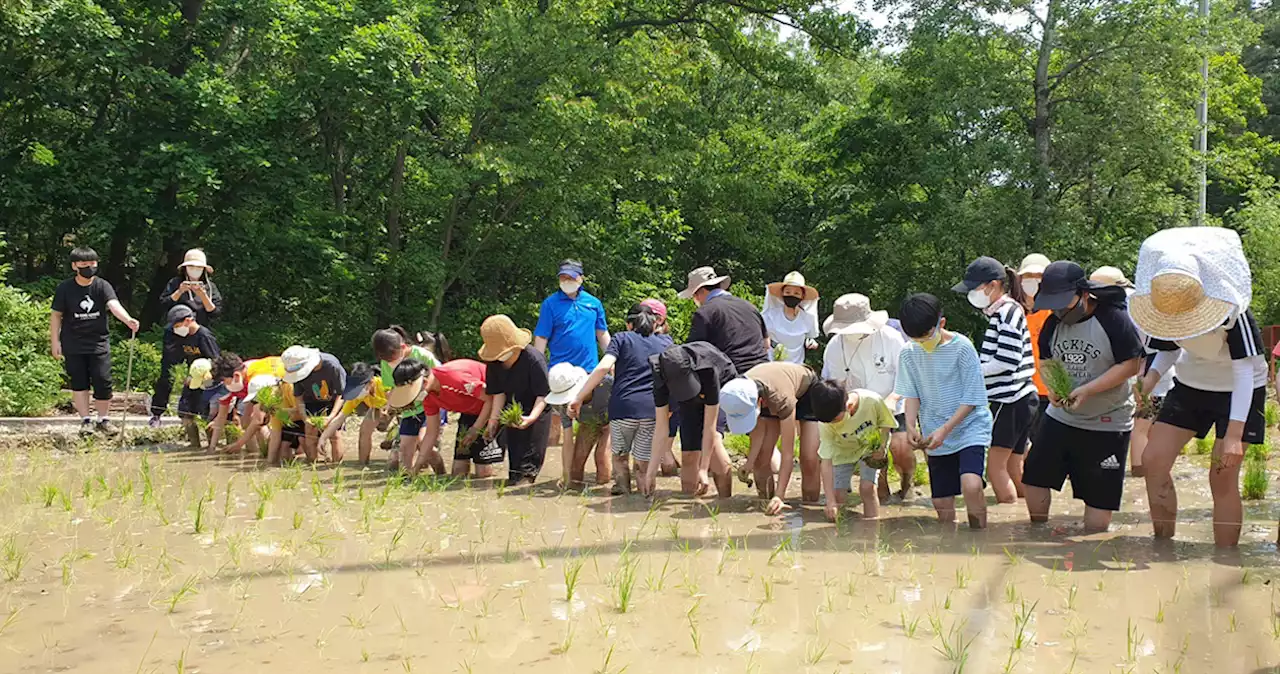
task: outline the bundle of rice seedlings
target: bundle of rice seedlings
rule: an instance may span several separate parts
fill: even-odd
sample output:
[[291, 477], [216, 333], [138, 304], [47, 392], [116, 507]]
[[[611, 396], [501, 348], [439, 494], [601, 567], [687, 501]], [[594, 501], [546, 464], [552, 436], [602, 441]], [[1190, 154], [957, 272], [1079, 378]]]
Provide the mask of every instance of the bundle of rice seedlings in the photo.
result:
[[606, 416], [591, 415], [589, 416], [580, 416], [578, 423], [581, 429], [597, 435], [609, 422]]
[[258, 392], [255, 398], [256, 404], [263, 408], [268, 414], [272, 414], [282, 405], [282, 397], [279, 391], [276, 387], [269, 387], [263, 389]]
[[1265, 444], [1251, 444], [1246, 448], [1245, 453], [1246, 460], [1266, 461], [1269, 457], [1269, 447]]
[[1144, 389], [1141, 378], [1135, 382], [1134, 389], [1136, 397], [1136, 403], [1134, 415], [1135, 419], [1153, 419], [1158, 415], [1160, 406]]
[[1041, 360], [1041, 376], [1047, 387], [1061, 402], [1066, 403], [1075, 387], [1074, 379], [1061, 361], [1054, 359]]
[[500, 423], [505, 426], [517, 426], [522, 422], [525, 412], [522, 405], [518, 402], [512, 402], [502, 411], [499, 417]]
[[292, 421], [291, 414], [292, 410], [282, 407], [280, 407], [274, 410], [273, 415], [275, 419], [285, 426], [291, 425]]
[[1243, 478], [1242, 491], [1242, 497], [1247, 500], [1260, 500], [1265, 498], [1269, 480], [1266, 462], [1258, 459], [1250, 458], [1246, 463], [1245, 473]]
[[780, 343], [773, 348], [772, 359], [774, 361], [786, 361], [787, 352], [786, 347]]
[[884, 447], [884, 437], [880, 429], [876, 429], [860, 438], [866, 453], [863, 461], [870, 467], [879, 470], [887, 469], [889, 465], [889, 454], [886, 450], [883, 457], [879, 458], [873, 458], [874, 454], [881, 451]]
[[326, 415], [314, 415], [306, 418], [306, 422], [317, 430], [319, 431], [323, 431], [327, 422], [328, 418]]

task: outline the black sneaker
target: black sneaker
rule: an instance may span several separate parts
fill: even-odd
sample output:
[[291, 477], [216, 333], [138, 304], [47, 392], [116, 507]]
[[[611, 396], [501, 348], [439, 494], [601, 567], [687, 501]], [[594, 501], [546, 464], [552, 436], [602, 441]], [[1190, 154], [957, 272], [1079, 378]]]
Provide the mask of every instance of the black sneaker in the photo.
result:
[[94, 433], [95, 427], [90, 419], [84, 419], [79, 429], [79, 435], [82, 437], [86, 437], [90, 436]]
[[108, 419], [100, 419], [94, 426], [93, 430], [108, 437], [113, 437], [117, 435], [119, 431], [109, 423]]

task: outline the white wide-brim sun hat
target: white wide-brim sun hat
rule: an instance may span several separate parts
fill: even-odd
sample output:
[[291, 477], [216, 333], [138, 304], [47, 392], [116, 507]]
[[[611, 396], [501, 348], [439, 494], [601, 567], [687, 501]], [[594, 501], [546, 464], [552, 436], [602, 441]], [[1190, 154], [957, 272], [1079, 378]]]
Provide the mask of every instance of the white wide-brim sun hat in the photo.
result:
[[1150, 236], [1142, 245], [1137, 266], [1135, 291], [1129, 299], [1129, 312], [1137, 326], [1153, 338], [1175, 341], [1193, 338], [1215, 329], [1248, 309], [1252, 294], [1251, 273], [1239, 237], [1233, 230], [1217, 227], [1188, 227], [1164, 230]]

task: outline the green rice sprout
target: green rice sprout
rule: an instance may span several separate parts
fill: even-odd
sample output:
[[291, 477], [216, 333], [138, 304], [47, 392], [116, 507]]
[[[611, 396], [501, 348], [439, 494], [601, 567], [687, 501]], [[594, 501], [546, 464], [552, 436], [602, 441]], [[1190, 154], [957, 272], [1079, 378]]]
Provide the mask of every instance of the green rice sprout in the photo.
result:
[[916, 616], [910, 619], [908, 619], [905, 611], [900, 611], [900, 620], [904, 635], [909, 639], [914, 639], [921, 620], [920, 616]]
[[1060, 360], [1052, 359], [1041, 360], [1041, 376], [1046, 386], [1061, 402], [1065, 403], [1069, 401], [1071, 394], [1075, 388], [1075, 383], [1074, 379]]
[[585, 561], [580, 557], [573, 557], [564, 561], [563, 575], [565, 583], [566, 593], [565, 602], [571, 602], [575, 594], [581, 571]]
[[327, 415], [314, 415], [307, 417], [306, 422], [308, 424], [318, 431], [323, 431], [328, 420]]
[[281, 407], [283, 401], [282, 396], [278, 388], [273, 386], [261, 389], [258, 393], [255, 399], [256, 404], [264, 410], [268, 414], [274, 414], [277, 409]]
[[969, 657], [969, 649], [976, 636], [966, 639], [965, 631], [966, 623], [962, 619], [952, 624], [945, 635], [940, 632], [936, 634], [941, 645], [934, 647], [952, 666], [953, 672], [959, 674], [963, 672]]
[[617, 597], [617, 608], [620, 613], [628, 613], [633, 601], [635, 584], [637, 577], [637, 562], [624, 560], [617, 577], [616, 593]]
[[504, 426], [512, 427], [517, 426], [522, 422], [525, 412], [521, 403], [513, 401], [503, 409], [499, 417], [500, 423]]
[[1034, 616], [1035, 609], [1038, 605], [1038, 601], [1028, 606], [1025, 600], [1021, 600], [1019, 608], [1014, 612], [1014, 623], [1013, 650], [1022, 650], [1029, 642], [1028, 628]]
[[772, 361], [785, 361], [787, 357], [787, 349], [781, 342], [774, 347], [772, 354]]
[[180, 587], [171, 594], [167, 603], [168, 607], [168, 613], [173, 614], [179, 604], [192, 598], [198, 594], [197, 584], [199, 579], [195, 574], [186, 579]]
[[16, 534], [10, 534], [5, 540], [4, 544], [0, 551], [0, 571], [7, 582], [17, 581], [30, 556], [28, 552], [20, 547]]
[[1268, 460], [1270, 451], [1268, 445], [1264, 443], [1249, 444], [1245, 451], [1245, 460], [1255, 460], [1264, 461]]
[[204, 494], [199, 499], [195, 507], [193, 529], [195, 534], [200, 534], [204, 533], [204, 524], [206, 508], [207, 503], [212, 499], [208, 494]]
[[1242, 498], [1249, 500], [1260, 500], [1265, 498], [1269, 482], [1266, 460], [1250, 459], [1246, 463], [1241, 492]]
[[273, 415], [276, 421], [285, 426], [292, 424], [292, 410], [282, 407], [274, 410]]
[[1268, 427], [1275, 427], [1280, 421], [1280, 405], [1275, 401], [1267, 401], [1264, 412], [1265, 414], [1265, 420]]

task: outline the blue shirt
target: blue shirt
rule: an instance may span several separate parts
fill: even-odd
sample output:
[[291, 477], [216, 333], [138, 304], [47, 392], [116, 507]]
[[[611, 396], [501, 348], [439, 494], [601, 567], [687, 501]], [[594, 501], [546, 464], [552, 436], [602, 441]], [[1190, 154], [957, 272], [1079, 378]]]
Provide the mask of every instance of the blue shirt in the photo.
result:
[[614, 367], [614, 382], [610, 399], [608, 413], [610, 419], [655, 419], [655, 408], [652, 374], [649, 357], [661, 353], [674, 344], [671, 336], [654, 334], [644, 337], [634, 331], [626, 331], [614, 335], [606, 351], [616, 359]]
[[570, 298], [560, 290], [548, 297], [541, 304], [539, 319], [534, 331], [535, 336], [545, 338], [548, 343], [548, 367], [565, 362], [581, 367], [589, 372], [595, 368], [599, 361], [597, 331], [606, 331], [607, 327], [603, 305], [597, 298], [580, 288], [576, 298]]
[[922, 432], [926, 437], [946, 423], [961, 405], [971, 405], [975, 408], [948, 434], [940, 447], [928, 453], [932, 456], [949, 455], [971, 446], [989, 447], [991, 440], [992, 417], [988, 407], [986, 389], [977, 352], [970, 340], [956, 333], [949, 342], [939, 345], [931, 355], [918, 344], [910, 341], [901, 353], [895, 391], [902, 397], [920, 399], [919, 419]]

